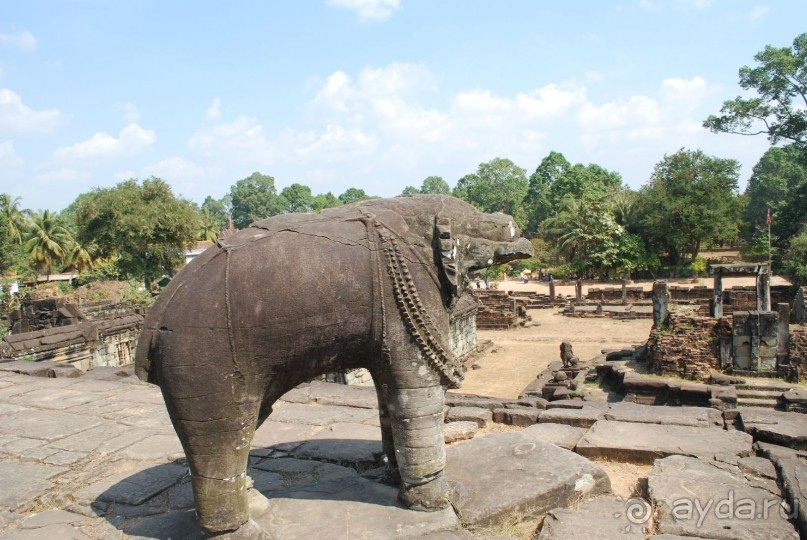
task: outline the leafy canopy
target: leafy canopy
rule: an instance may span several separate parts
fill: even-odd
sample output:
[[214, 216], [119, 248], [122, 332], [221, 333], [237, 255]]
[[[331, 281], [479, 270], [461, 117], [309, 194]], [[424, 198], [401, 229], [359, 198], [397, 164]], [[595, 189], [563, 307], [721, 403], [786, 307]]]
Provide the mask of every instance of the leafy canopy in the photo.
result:
[[184, 249], [195, 242], [199, 226], [199, 218], [195, 205], [187, 200], [175, 197], [169, 185], [161, 179], [152, 177], [140, 183], [134, 179], [123, 182], [112, 188], [102, 188], [81, 196], [77, 200], [75, 213], [78, 241], [86, 244], [92, 242], [97, 248], [97, 256], [107, 258], [116, 257], [116, 263], [124, 278], [142, 278], [146, 283], [165, 274], [172, 274], [184, 261]]
[[739, 71], [739, 84], [744, 90], [755, 90], [758, 96], [747, 98], [739, 97], [724, 102], [719, 115], [711, 115], [703, 122], [705, 127], [716, 133], [721, 132], [748, 135], [766, 134], [773, 145], [781, 141], [790, 141], [803, 149], [807, 149], [807, 32], [796, 37], [791, 48], [777, 48], [769, 45], [754, 56], [757, 67], [744, 66]]

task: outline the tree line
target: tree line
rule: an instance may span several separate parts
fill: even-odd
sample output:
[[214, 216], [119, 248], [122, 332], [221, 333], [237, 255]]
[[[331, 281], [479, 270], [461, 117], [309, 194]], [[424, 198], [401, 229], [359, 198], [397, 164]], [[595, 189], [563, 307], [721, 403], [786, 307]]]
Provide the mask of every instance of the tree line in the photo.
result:
[[[537, 248], [537, 259], [524, 263], [534, 268], [552, 266], [557, 275], [570, 274], [588, 278], [627, 275], [674, 276], [706, 267], [700, 253], [710, 246], [743, 244], [745, 258], [760, 262], [772, 256], [779, 269], [807, 283], [807, 81], [807, 33], [797, 37], [790, 48], [767, 47], [754, 57], [758, 66], [740, 68], [740, 87], [756, 91], [758, 97], [725, 101], [719, 115], [708, 116], [703, 126], [715, 132], [767, 136], [773, 144], [754, 167], [744, 192], [739, 193], [739, 162], [705, 154], [702, 150], [682, 148], [658, 161], [646, 182], [636, 191], [627, 186], [619, 173], [595, 164], [570, 163], [563, 154], [553, 151], [543, 158], [531, 174], [505, 157], [481, 163], [476, 171], [457, 179], [453, 188], [440, 176], [429, 176], [418, 186], [406, 186], [401, 195], [452, 194], [487, 212], [503, 212], [512, 215]], [[158, 178], [134, 179], [79, 195], [63, 212], [21, 210], [21, 199], [0, 194], [0, 272], [25, 276], [49, 274], [66, 269], [79, 271], [85, 280], [141, 278], [147, 285], [181, 266], [185, 249], [199, 240], [214, 241], [224, 227], [243, 228], [256, 220], [283, 213], [315, 212], [373, 197], [360, 188], [350, 188], [340, 195], [312, 193], [309, 187], [298, 182], [277, 191], [274, 177], [257, 172], [234, 183], [225, 197], [218, 199], [208, 196], [200, 206], [173, 193], [168, 183]], [[768, 247], [769, 220], [771, 252]]]

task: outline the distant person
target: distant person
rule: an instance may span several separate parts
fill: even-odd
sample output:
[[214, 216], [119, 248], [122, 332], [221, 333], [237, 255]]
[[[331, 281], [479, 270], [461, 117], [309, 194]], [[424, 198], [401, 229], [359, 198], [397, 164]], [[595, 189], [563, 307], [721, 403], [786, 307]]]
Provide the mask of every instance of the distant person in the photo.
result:
[[484, 281], [486, 289], [490, 289], [490, 282], [487, 276]]
[[481, 280], [478, 276], [476, 279], [476, 285], [477, 289], [481, 289]]

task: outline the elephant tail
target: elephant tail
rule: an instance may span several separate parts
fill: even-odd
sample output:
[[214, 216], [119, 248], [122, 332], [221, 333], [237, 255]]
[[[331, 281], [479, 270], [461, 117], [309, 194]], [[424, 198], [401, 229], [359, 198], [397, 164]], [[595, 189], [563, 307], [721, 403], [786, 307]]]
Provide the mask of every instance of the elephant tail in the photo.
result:
[[157, 385], [159, 384], [155, 367], [155, 356], [154, 338], [156, 337], [157, 329], [150, 327], [144, 327], [139, 337], [135, 355], [135, 373], [140, 380]]

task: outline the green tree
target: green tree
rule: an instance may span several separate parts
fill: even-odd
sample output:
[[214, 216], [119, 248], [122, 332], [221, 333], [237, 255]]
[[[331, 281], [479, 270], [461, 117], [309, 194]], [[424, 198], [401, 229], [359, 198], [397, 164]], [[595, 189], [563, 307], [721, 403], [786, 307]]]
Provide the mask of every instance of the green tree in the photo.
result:
[[318, 212], [327, 208], [337, 207], [342, 205], [342, 202], [337, 198], [330, 192], [323, 194], [319, 194], [315, 196], [313, 201], [312, 208], [313, 211]]
[[783, 258], [784, 272], [791, 276], [797, 284], [802, 285], [807, 284], [807, 230], [805, 230], [791, 238], [788, 248]]
[[314, 198], [309, 187], [298, 183], [294, 183], [282, 190], [281, 195], [285, 200], [287, 204], [286, 211], [290, 213], [305, 212], [311, 212], [314, 207]]
[[288, 204], [284, 197], [278, 195], [273, 177], [256, 172], [248, 177], [238, 181], [232, 186], [229, 193], [232, 205], [231, 214], [234, 226], [240, 229], [249, 226], [252, 222], [285, 212]]
[[114, 258], [123, 278], [142, 279], [149, 290], [153, 281], [165, 274], [173, 274], [184, 262], [184, 250], [195, 242], [199, 228], [199, 217], [195, 205], [187, 200], [175, 197], [169, 185], [160, 179], [151, 177], [140, 184], [134, 179], [119, 183], [115, 187], [97, 189], [85, 196], [79, 197], [76, 210], [77, 240], [86, 243], [93, 242], [97, 249], [97, 257]]
[[642, 235], [657, 254], [669, 264], [679, 264], [685, 255], [689, 255], [689, 260], [694, 260], [704, 244], [734, 242], [738, 237], [740, 207], [737, 194], [739, 165], [735, 160], [723, 159], [705, 155], [702, 151], [681, 149], [674, 154], [665, 156], [655, 167], [649, 182], [639, 192], [637, 202]]
[[21, 199], [20, 197], [13, 197], [5, 192], [0, 195], [0, 219], [3, 223], [6, 236], [9, 240], [18, 244], [22, 243], [22, 233], [26, 226], [26, 220], [22, 212], [19, 207]]
[[414, 195], [419, 194], [422, 192], [417, 188], [416, 187], [409, 185], [411, 186], [407, 186], [402, 190], [401, 195], [407, 196], [408, 195]]
[[743, 66], [739, 71], [739, 84], [745, 90], [753, 90], [759, 95], [749, 98], [738, 97], [724, 102], [719, 115], [711, 115], [703, 122], [705, 127], [716, 133], [720, 132], [747, 135], [765, 134], [773, 145], [781, 141], [790, 141], [803, 149], [807, 149], [807, 32], [796, 37], [791, 48], [778, 48], [768, 45], [754, 56], [757, 67]]
[[343, 204], [349, 204], [360, 201], [369, 199], [374, 198], [366, 194], [363, 189], [356, 188], [350, 187], [343, 193], [338, 197], [339, 201]]
[[211, 214], [209, 208], [201, 208], [198, 215], [199, 227], [196, 238], [201, 241], [215, 242], [218, 238], [219, 234], [223, 228], [221, 222]]
[[57, 224], [56, 215], [47, 210], [31, 214], [29, 230], [24, 235], [24, 248], [33, 262], [37, 273], [44, 270], [48, 278], [53, 273], [54, 265], [63, 263], [66, 257], [66, 251], [71, 241], [69, 233], [65, 228]]
[[208, 195], [203, 202], [201, 206], [201, 211], [207, 211], [211, 219], [212, 223], [215, 223], [215, 227], [219, 230], [223, 229], [228, 223], [230, 218], [231, 204], [229, 194], [219, 200], [213, 198], [212, 196]]
[[95, 262], [93, 255], [94, 247], [92, 243], [88, 244], [79, 242], [71, 233], [68, 238], [65, 260], [65, 264], [69, 267], [74, 268], [80, 274], [87, 270], [92, 270]]
[[525, 170], [515, 165], [511, 160], [502, 158], [495, 158], [488, 162], [480, 164], [475, 174], [465, 176], [458, 184], [458, 190], [463, 190], [466, 200], [484, 212], [501, 212], [513, 216], [520, 225], [524, 226], [525, 216], [522, 207], [522, 203], [527, 193], [528, 183]]
[[526, 229], [529, 234], [536, 234], [544, 220], [555, 214], [557, 210], [550, 198], [550, 191], [554, 182], [569, 172], [571, 165], [561, 153], [552, 151], [542, 161], [530, 177], [527, 193], [524, 200], [524, 208], [527, 215], [528, 224]]
[[451, 194], [451, 188], [441, 176], [429, 176], [423, 180], [419, 193], [426, 194], [449, 195]]

